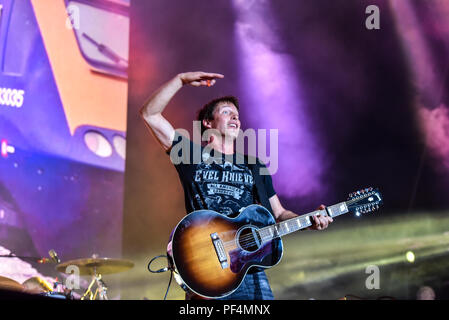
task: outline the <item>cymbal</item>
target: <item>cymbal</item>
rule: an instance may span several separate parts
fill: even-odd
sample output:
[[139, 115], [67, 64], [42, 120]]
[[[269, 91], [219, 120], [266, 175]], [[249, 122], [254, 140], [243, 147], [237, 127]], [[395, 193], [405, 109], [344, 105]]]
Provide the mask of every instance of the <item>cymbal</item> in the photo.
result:
[[127, 270], [133, 268], [134, 263], [128, 260], [119, 259], [103, 258], [84, 258], [82, 259], [71, 260], [57, 265], [56, 268], [57, 271], [65, 273], [70, 274], [72, 273], [70, 269], [66, 271], [68, 266], [75, 266], [79, 268], [79, 274], [81, 275], [110, 274], [122, 272]]
[[0, 289], [5, 290], [19, 291], [23, 291], [24, 289], [24, 287], [18, 282], [9, 278], [4, 277], [0, 276]]

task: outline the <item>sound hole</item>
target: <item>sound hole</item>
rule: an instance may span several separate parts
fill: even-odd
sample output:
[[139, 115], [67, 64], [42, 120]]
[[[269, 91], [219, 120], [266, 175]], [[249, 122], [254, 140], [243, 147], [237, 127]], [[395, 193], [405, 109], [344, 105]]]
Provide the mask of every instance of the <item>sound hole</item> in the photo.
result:
[[241, 248], [246, 251], [252, 252], [257, 250], [260, 246], [261, 242], [261, 238], [258, 232], [255, 228], [251, 228], [249, 227], [243, 229], [239, 232], [238, 239], [238, 243], [240, 247]]

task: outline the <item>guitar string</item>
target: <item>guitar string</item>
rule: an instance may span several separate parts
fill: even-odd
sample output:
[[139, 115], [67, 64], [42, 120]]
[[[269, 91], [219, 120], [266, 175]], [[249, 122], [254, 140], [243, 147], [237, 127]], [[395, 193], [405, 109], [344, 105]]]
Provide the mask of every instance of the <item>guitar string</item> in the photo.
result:
[[[253, 235], [246, 235], [241, 237], [239, 243], [246, 246], [249, 246], [257, 244]], [[258, 230], [258, 231], [260, 235], [260, 231], [265, 231], [267, 227], [268, 228], [278, 226], [282, 230], [284, 226], [280, 225], [286, 222], [282, 222], [280, 223], [268, 226]], [[281, 235], [278, 230], [278, 236], [261, 237], [263, 241], [261, 242], [265, 242], [273, 239], [280, 238]], [[315, 215], [317, 211], [313, 212], [315, 213], [311, 213], [303, 215], [292, 219], [299, 219]], [[236, 243], [236, 238], [233, 238], [235, 239], [225, 242], [223, 242], [224, 245], [228, 245]], [[301, 228], [297, 229], [292, 231], [292, 232], [300, 230]], [[317, 212], [321, 212], [325, 210], [320, 210]], [[293, 229], [295, 228], [292, 225]], [[283, 230], [280, 232], [283, 233]], [[288, 233], [283, 234], [284, 235]]]
[[[240, 238], [239, 244], [246, 246], [249, 246], [257, 244], [253, 235], [247, 235]], [[281, 230], [284, 227], [280, 224], [285, 224], [285, 221], [280, 223], [268, 226], [258, 230], [259, 233], [266, 230], [266, 228], [279, 227]], [[312, 213], [306, 214], [292, 219], [298, 220], [313, 216], [318, 212], [322, 212], [326, 210], [320, 210]], [[278, 236], [261, 237], [263, 241], [261, 242], [269, 241], [273, 239], [280, 238], [281, 235], [278, 230]], [[233, 240], [226, 242], [224, 242], [224, 245], [228, 245], [233, 244], [237, 242], [235, 238]], [[292, 232], [297, 231], [304, 228], [295, 229], [294, 226], [290, 226], [294, 229]], [[283, 230], [280, 231], [283, 233]], [[283, 234], [284, 235], [288, 233], [290, 232]]]
[[[255, 237], [251, 235], [247, 235], [240, 237], [238, 243], [245, 246], [250, 246], [256, 244]], [[237, 238], [235, 238], [229, 241], [223, 242], [224, 245], [227, 245], [237, 243]], [[271, 239], [263, 236], [260, 236], [263, 242], [270, 240], [271, 240]], [[259, 232], [260, 235], [260, 232], [264, 229], [260, 229]], [[275, 237], [274, 237], [272, 239], [277, 238]]]
[[[249, 246], [257, 244], [257, 242], [252, 240], [254, 238], [250, 236], [248, 237], [246, 237], [245, 241], [239, 241], [239, 245], [240, 244], [244, 246]], [[277, 238], [280, 238], [281, 235], [280, 234], [277, 236], [261, 236], [262, 243], [264, 243]], [[234, 239], [229, 241], [223, 242], [223, 245], [228, 247], [232, 245], [235, 246], [237, 245], [237, 242], [235, 238]]]
[[[241, 237], [239, 242], [238, 243], [242, 245], [247, 246], [256, 245], [257, 243], [254, 236], [250, 235], [246, 235]], [[271, 236], [267, 237], [259, 236], [261, 237], [262, 243], [268, 241], [278, 238], [280, 238], [281, 234], [277, 231], [278, 235], [276, 236]], [[346, 201], [347, 204], [351, 204], [367, 197], [374, 194], [374, 193], [366, 195], [365, 195], [361, 198], [356, 198]], [[280, 223], [272, 225], [271, 225], [258, 230], [260, 236], [260, 232], [260, 231], [264, 231], [267, 228], [271, 228], [277, 226], [281, 228], [283, 228]], [[303, 215], [292, 219], [298, 220], [299, 219], [308, 217], [313, 216], [315, 215], [316, 211], [315, 212], [308, 214]], [[237, 243], [236, 238], [233, 238], [235, 239], [222, 243], [226, 246], [233, 245]], [[297, 231], [304, 228], [300, 228], [298, 229], [292, 231], [292, 232]], [[322, 212], [326, 210], [320, 210], [317, 212]], [[284, 234], [283, 235], [290, 233], [288, 232]]]
[[[246, 235], [241, 237], [239, 243], [242, 243], [247, 245], [248, 243], [252, 244], [256, 244], [256, 241], [252, 241], [253, 238], [254, 240], [254, 236], [250, 235]], [[281, 225], [287, 223], [288, 222], [283, 222], [265, 227], [256, 231], [260, 232], [259, 233], [268, 229], [266, 228], [278, 227], [279, 229], [283, 229], [285, 228]], [[326, 210], [320, 210], [312, 213], [307, 214], [291, 219], [297, 219], [297, 220], [308, 217], [313, 216], [318, 212], [322, 212]], [[261, 238], [266, 238], [269, 240], [274, 239], [280, 237], [278, 236], [262, 237], [261, 235]], [[234, 239], [223, 243], [226, 244], [235, 242], [235, 237]], [[292, 224], [294, 222], [290, 222], [290, 227], [295, 228]], [[292, 231], [292, 232], [300, 230], [301, 228], [297, 229]], [[283, 230], [281, 230], [281, 233], [283, 233]], [[284, 235], [288, 233], [288, 232], [284, 234], [282, 235]], [[266, 239], [261, 239], [264, 240]]]
[[[256, 241], [254, 236], [250, 235], [247, 235], [240, 238], [239, 239], [238, 243], [245, 246], [249, 246], [257, 244], [257, 241]], [[262, 243], [269, 241], [273, 239], [280, 238], [280, 236], [284, 235], [287, 233], [283, 234], [283, 230], [277, 232], [277, 236], [266, 235], [268, 236], [260, 235], [261, 231], [267, 231], [265, 230], [266, 226], [265, 228], [261, 229], [258, 230]], [[232, 243], [237, 242], [235, 237], [234, 239], [230, 241], [224, 242], [225, 245], [230, 244], [234, 244]], [[292, 231], [292, 232], [300, 230], [301, 228], [293, 230]], [[284, 229], [283, 228], [282, 225], [280, 228]], [[271, 225], [274, 226], [276, 225]]]
[[[244, 246], [248, 246], [255, 245], [258, 243], [255, 240], [254, 236], [250, 235], [246, 235], [239, 238], [240, 240], [238, 243]], [[280, 234], [284, 232], [281, 229], [281, 232], [277, 232], [278, 234], [277, 236], [273, 236], [269, 235], [270, 236], [264, 236], [260, 235], [260, 231], [265, 231], [266, 226], [265, 228], [260, 229], [258, 230], [262, 243], [278, 238], [281, 236], [287, 234]], [[225, 246], [234, 245], [237, 243], [237, 239], [236, 238], [232, 239], [232, 240], [224, 242], [223, 243]], [[300, 230], [301, 228], [297, 229], [292, 231], [292, 232]], [[267, 226], [269, 227], [276, 226], [274, 225], [270, 225], [272, 226]], [[281, 225], [280, 228], [284, 228]]]
[[[241, 246], [250, 246], [258, 244], [255, 240], [254, 236], [250, 235], [245, 235], [247, 236], [242, 236], [238, 242]], [[289, 233], [289, 232], [285, 233], [281, 230], [281, 232], [277, 232], [278, 236], [260, 236], [263, 243], [274, 239], [279, 238], [284, 235]], [[237, 243], [237, 239], [235, 237], [233, 240], [227, 241], [223, 243], [225, 246], [234, 245]], [[298, 231], [299, 230], [304, 228], [295, 229], [290, 232], [292, 232]], [[258, 230], [260, 235], [260, 231], [265, 231], [266, 226], [265, 228]], [[278, 224], [270, 226], [268, 227], [270, 227], [278, 225], [283, 229], [283, 227]]]

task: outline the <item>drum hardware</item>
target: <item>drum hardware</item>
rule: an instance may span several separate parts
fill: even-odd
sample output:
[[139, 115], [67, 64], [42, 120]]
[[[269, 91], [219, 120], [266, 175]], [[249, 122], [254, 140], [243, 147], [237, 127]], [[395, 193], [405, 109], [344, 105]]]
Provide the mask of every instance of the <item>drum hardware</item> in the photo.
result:
[[[108, 288], [103, 280], [101, 274], [98, 275], [95, 273], [89, 286], [84, 294], [81, 298], [81, 300], [85, 300], [88, 295], [90, 301], [91, 300], [96, 300], [98, 294], [99, 300], [108, 300], [107, 291]], [[97, 287], [94, 294], [92, 291], [92, 288], [95, 283]]]
[[[0, 255], [0, 258], [17, 258], [33, 260], [38, 263], [57, 263], [56, 270], [65, 274], [74, 275], [66, 270], [70, 266], [77, 266], [80, 275], [88, 275], [93, 277], [88, 287], [82, 297], [66, 287], [63, 282], [55, 281], [52, 286], [48, 281], [39, 277], [33, 277], [27, 280], [22, 284], [8, 278], [0, 276], [0, 289], [17, 291], [40, 295], [48, 297], [63, 299], [74, 299], [74, 295], [78, 299], [85, 300], [86, 298], [90, 300], [100, 299], [101, 300], [108, 300], [107, 292], [108, 288], [103, 279], [103, 275], [108, 274], [112, 274], [122, 272], [130, 269], [134, 267], [134, 263], [128, 260], [105, 258], [98, 258], [97, 254], [90, 258], [86, 258], [68, 261], [61, 264], [59, 258], [54, 250], [50, 250], [49, 253], [51, 259], [38, 257], [32, 257], [18, 256], [12, 253], [5, 255]], [[91, 291], [94, 285], [96, 286], [95, 292]]]
[[[107, 292], [108, 288], [103, 279], [103, 275], [108, 274], [112, 274], [122, 272], [132, 268], [135, 264], [130, 261], [121, 259], [99, 258], [95, 254], [92, 258], [86, 258], [68, 261], [57, 265], [56, 270], [63, 273], [70, 273], [66, 271], [69, 266], [77, 266], [80, 275], [89, 275], [93, 277], [88, 287], [81, 298], [81, 300], [94, 300], [98, 298], [100, 300], [108, 300]], [[95, 284], [97, 286], [94, 292], [93, 289]]]

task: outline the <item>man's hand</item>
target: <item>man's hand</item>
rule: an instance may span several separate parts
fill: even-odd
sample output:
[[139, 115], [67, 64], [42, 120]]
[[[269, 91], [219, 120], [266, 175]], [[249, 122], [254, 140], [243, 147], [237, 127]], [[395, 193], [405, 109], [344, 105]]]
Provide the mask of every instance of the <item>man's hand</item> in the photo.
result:
[[[319, 215], [317, 216], [313, 216], [313, 225], [307, 229], [314, 230], [322, 230], [326, 229], [331, 222], [333, 222], [333, 220], [331, 217], [326, 215], [326, 216]], [[317, 209], [318, 210], [323, 210], [325, 209], [325, 205], [321, 204]]]
[[188, 72], [179, 74], [181, 80], [183, 85], [185, 84], [189, 84], [196, 87], [203, 86], [213, 86], [216, 82], [215, 78], [224, 78], [224, 75], [216, 73], [196, 72]]
[[172, 145], [173, 140], [175, 136], [175, 131], [172, 125], [163, 117], [162, 113], [169, 102], [173, 97], [186, 83], [196, 87], [203, 86], [211, 86], [215, 84], [217, 78], [224, 78], [223, 75], [216, 73], [194, 72], [187, 72], [185, 73], [180, 73], [164, 84], [156, 91], [151, 95], [149, 99], [145, 102], [140, 110], [140, 113], [150, 130], [164, 149], [168, 150]]

